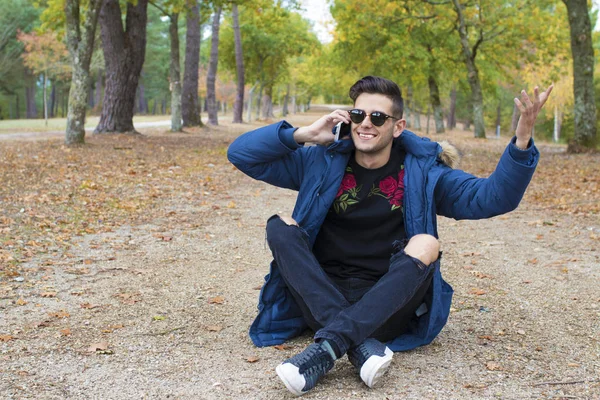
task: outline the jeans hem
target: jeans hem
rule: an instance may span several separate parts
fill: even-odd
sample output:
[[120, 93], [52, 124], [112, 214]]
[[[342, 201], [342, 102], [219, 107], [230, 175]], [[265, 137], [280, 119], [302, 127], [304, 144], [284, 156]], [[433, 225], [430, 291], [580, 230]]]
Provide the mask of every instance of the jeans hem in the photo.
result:
[[340, 354], [338, 358], [340, 358], [346, 353], [348, 349], [346, 345], [334, 334], [330, 334], [326, 332], [317, 332], [314, 337], [314, 339], [323, 339], [331, 341], [333, 341], [337, 347], [341, 354]]

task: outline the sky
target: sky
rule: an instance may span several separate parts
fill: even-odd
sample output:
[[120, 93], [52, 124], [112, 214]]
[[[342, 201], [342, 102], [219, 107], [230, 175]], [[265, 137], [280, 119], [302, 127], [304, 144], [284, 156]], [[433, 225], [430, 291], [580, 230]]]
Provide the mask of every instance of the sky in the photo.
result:
[[314, 25], [314, 29], [320, 41], [324, 43], [331, 42], [332, 37], [329, 31], [332, 27], [333, 19], [329, 10], [330, 6], [328, 0], [300, 0], [303, 9], [301, 12], [304, 17], [312, 21]]

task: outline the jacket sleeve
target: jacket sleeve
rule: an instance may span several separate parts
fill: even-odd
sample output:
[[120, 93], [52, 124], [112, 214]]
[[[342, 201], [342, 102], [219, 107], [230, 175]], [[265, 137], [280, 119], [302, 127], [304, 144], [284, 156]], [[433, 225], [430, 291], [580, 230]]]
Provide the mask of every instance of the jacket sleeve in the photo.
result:
[[269, 125], [246, 133], [238, 137], [228, 148], [227, 155], [230, 162], [247, 175], [255, 179], [263, 181], [276, 186], [289, 189], [298, 190], [303, 177], [303, 145], [296, 143], [293, 137], [295, 129], [284, 120], [276, 124]]
[[447, 168], [438, 181], [435, 190], [436, 209], [438, 214], [455, 219], [477, 219], [488, 218], [509, 212], [517, 208], [533, 175], [539, 159], [539, 152], [531, 139], [527, 150], [521, 150], [515, 146], [516, 139], [514, 136], [504, 152], [494, 172], [487, 178], [478, 178], [463, 171]]

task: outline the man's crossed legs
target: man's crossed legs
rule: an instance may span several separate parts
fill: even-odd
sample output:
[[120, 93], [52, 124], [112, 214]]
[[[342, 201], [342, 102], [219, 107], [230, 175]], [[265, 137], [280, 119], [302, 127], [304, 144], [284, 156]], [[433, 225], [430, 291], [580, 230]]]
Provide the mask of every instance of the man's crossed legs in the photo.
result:
[[[439, 242], [433, 236], [423, 234], [412, 237], [404, 248], [391, 257], [389, 270], [372, 286], [359, 285], [354, 291], [351, 280], [336, 283], [322, 268], [311, 251], [308, 235], [292, 218], [274, 215], [267, 221], [267, 240], [275, 261], [287, 286], [300, 308], [307, 323], [315, 332], [315, 342], [301, 353], [283, 362], [276, 370], [279, 376], [290, 391], [297, 395], [303, 394], [314, 387], [318, 379], [333, 367], [334, 361], [347, 353], [350, 360], [360, 372], [362, 380], [371, 388], [390, 364], [393, 352], [375, 338], [386, 341], [398, 336], [403, 332], [415, 311], [420, 305], [431, 280], [431, 265], [439, 256]], [[350, 285], [349, 291], [343, 289], [346, 284]]]

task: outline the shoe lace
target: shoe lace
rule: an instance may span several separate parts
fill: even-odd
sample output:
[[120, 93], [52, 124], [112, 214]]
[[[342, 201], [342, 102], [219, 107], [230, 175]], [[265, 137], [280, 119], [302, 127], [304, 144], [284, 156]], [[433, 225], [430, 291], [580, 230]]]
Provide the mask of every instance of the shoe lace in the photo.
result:
[[333, 365], [333, 361], [331, 355], [324, 349], [319, 346], [308, 347], [308, 349], [302, 353], [302, 361], [298, 372], [302, 374], [312, 375], [317, 374], [321, 375], [326, 373]]

